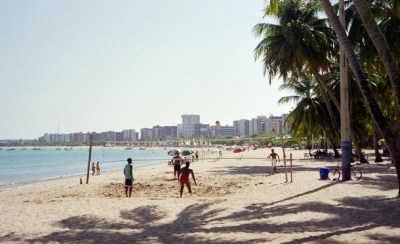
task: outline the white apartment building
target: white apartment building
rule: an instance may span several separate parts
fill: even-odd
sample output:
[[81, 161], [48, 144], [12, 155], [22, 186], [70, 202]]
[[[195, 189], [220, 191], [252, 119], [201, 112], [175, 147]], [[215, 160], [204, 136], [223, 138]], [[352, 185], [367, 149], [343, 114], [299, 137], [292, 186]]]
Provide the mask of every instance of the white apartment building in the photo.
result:
[[195, 125], [200, 123], [200, 115], [181, 115], [182, 121], [182, 131], [183, 137], [193, 137], [195, 134]]
[[127, 129], [122, 131], [123, 137], [123, 141], [137, 141], [136, 135], [136, 131], [133, 129]]
[[250, 121], [245, 119], [241, 119], [241, 120], [234, 121], [233, 124], [235, 128], [235, 136], [244, 137], [246, 137], [250, 135], [250, 129], [249, 131], [250, 125]]
[[259, 133], [264, 133], [266, 132], [266, 128], [267, 118], [266, 116], [257, 116], [257, 118], [255, 118], [251, 119], [249, 126], [249, 134], [251, 135]]

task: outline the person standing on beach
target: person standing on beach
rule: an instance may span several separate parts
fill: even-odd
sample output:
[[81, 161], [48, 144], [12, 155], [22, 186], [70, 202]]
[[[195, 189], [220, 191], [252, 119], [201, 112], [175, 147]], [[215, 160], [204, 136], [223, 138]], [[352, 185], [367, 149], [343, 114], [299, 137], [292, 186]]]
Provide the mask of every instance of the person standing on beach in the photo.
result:
[[[126, 164], [124, 168], [124, 172], [123, 172], [125, 176], [125, 189], [126, 197], [131, 197], [132, 191], [133, 179], [134, 181], [133, 177], [132, 162], [132, 158], [128, 158], [127, 160], [128, 164]], [[129, 190], [129, 194], [128, 196], [128, 192]]]
[[94, 162], [92, 162], [92, 176], [95, 174], [96, 170]]
[[172, 158], [172, 162], [174, 169], [174, 179], [176, 179], [176, 177], [178, 174], [181, 168], [181, 164], [183, 163], [182, 157], [181, 159], [179, 152], [176, 152], [175, 156]]
[[278, 154], [274, 152], [274, 149], [271, 149], [271, 154], [267, 157], [269, 158], [273, 157], [272, 158], [273, 174], [279, 173], [277, 171], [277, 158], [276, 160], [277, 156], [280, 162], [280, 158]]
[[178, 176], [178, 183], [179, 181], [181, 186], [180, 191], [180, 197], [182, 197], [184, 186], [185, 185], [186, 185], [190, 194], [192, 194], [191, 187], [189, 179], [189, 175], [191, 175], [195, 185], [197, 186], [197, 184], [195, 178], [194, 173], [192, 169], [189, 169], [190, 164], [191, 163], [187, 161], [185, 164], [186, 166], [180, 170], [179, 169]]
[[97, 176], [98, 174], [99, 176], [100, 172], [99, 160], [96, 165]]

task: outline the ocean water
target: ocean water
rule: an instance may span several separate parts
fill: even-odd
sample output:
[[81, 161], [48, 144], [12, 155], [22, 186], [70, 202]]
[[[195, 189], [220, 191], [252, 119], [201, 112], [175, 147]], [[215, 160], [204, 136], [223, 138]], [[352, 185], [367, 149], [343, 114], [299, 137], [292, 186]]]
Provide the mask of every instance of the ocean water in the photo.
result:
[[[23, 149], [19, 148], [8, 152], [4, 147], [0, 152], [0, 187], [37, 181], [55, 178], [66, 177], [76, 175], [86, 175], [88, 162], [89, 148], [74, 148], [68, 151], [63, 148], [58, 150], [55, 148], [42, 148], [42, 150], [32, 150], [32, 148]], [[116, 148], [92, 148], [91, 162], [100, 162], [100, 167], [102, 172], [118, 169], [123, 169], [127, 158], [132, 157], [134, 167], [158, 163], [166, 163], [171, 157], [167, 155], [167, 150], [151, 149], [142, 150], [136, 149], [128, 150]]]

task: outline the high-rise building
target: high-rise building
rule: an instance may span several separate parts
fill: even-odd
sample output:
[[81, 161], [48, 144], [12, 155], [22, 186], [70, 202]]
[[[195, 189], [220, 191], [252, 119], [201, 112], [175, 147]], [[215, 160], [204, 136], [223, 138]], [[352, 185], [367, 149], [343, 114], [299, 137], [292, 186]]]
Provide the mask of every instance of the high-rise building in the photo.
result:
[[267, 117], [265, 116], [257, 116], [257, 118], [255, 118], [251, 119], [249, 126], [249, 134], [251, 135], [259, 133], [265, 133], [266, 131], [266, 127]]
[[140, 132], [140, 140], [147, 140], [152, 139], [152, 129], [150, 128], [142, 128]]
[[286, 121], [289, 115], [290, 114], [282, 114], [282, 132], [285, 133], [289, 133], [291, 129], [291, 128], [290, 124]]
[[250, 135], [250, 121], [245, 119], [241, 119], [241, 120], [234, 121], [233, 124], [235, 128], [235, 136], [244, 137], [246, 137]]
[[282, 132], [282, 117], [278, 116], [274, 116], [272, 115], [267, 119], [266, 128], [267, 128], [266, 131], [269, 132]]
[[230, 126], [226, 125], [227, 126], [211, 126], [212, 130], [212, 136], [235, 136], [235, 128], [234, 126]]
[[176, 138], [177, 136], [177, 126], [163, 126], [163, 133], [164, 139], [169, 139]]
[[126, 129], [128, 130], [124, 130], [122, 131], [123, 137], [122, 141], [137, 141], [136, 132], [134, 129]]
[[163, 127], [158, 125], [157, 126], [153, 126], [152, 131], [152, 139], [155, 140], [159, 140], [163, 138], [164, 137], [163, 132]]
[[193, 137], [195, 134], [195, 125], [200, 123], [200, 115], [181, 115], [182, 121], [182, 127], [183, 137]]
[[204, 136], [211, 135], [211, 129], [209, 124], [202, 124], [200, 123], [195, 125], [195, 136]]

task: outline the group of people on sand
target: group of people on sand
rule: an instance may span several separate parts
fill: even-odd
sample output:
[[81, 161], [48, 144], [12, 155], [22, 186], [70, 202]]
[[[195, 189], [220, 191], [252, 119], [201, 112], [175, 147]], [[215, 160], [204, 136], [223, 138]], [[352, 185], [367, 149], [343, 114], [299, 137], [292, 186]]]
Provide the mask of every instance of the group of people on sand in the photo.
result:
[[[195, 177], [193, 170], [189, 168], [191, 162], [187, 161], [185, 162], [180, 156], [180, 152], [176, 152], [172, 159], [173, 168], [174, 170], [174, 180], [177, 179], [180, 184], [180, 198], [182, 196], [185, 184], [190, 194], [192, 194], [191, 185], [189, 178], [190, 174], [191, 175], [195, 185], [197, 185]], [[132, 187], [134, 179], [133, 176], [132, 158], [128, 158], [127, 161], [128, 162], [124, 169], [125, 181], [125, 189], [126, 197], [131, 197], [132, 193]], [[181, 168], [184, 163], [185, 167]]]
[[[174, 180], [177, 179], [180, 184], [180, 197], [182, 197], [183, 191], [185, 185], [187, 188], [189, 193], [192, 194], [191, 185], [190, 181], [189, 176], [191, 176], [195, 185], [197, 186], [195, 176], [193, 170], [189, 168], [191, 163], [188, 161], [184, 162], [184, 160], [180, 157], [180, 153], [177, 151], [173, 157], [171, 161], [173, 166]], [[132, 158], [128, 158], [127, 161], [128, 162], [125, 166], [123, 171], [125, 178], [125, 189], [126, 197], [131, 197], [132, 193], [132, 188], [134, 179], [133, 176]], [[273, 174], [278, 174], [277, 167], [277, 163], [280, 158], [278, 154], [274, 152], [274, 149], [271, 149], [271, 153], [269, 154], [268, 158], [272, 158]], [[184, 163], [185, 167], [181, 168]], [[94, 162], [93, 165], [94, 168]]]
[[92, 176], [96, 174], [99, 175], [100, 175], [100, 171], [99, 160], [96, 165], [96, 167], [94, 162], [92, 162]]

